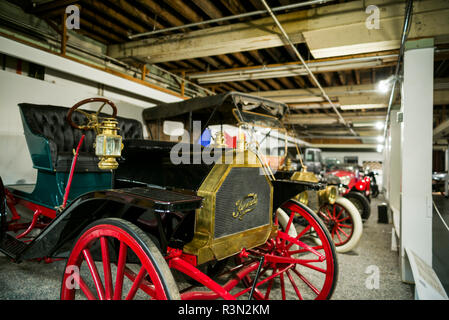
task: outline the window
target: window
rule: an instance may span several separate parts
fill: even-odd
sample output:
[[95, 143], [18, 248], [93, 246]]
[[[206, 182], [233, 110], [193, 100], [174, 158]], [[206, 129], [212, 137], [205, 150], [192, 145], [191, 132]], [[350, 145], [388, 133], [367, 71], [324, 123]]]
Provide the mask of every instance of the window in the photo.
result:
[[45, 67], [40, 65], [35, 64], [30, 62], [29, 65], [28, 76], [34, 78], [42, 80], [44, 80], [45, 72]]
[[350, 164], [358, 164], [358, 157], [356, 156], [345, 156], [344, 158], [344, 162]]
[[311, 161], [311, 162], [315, 161], [314, 152], [312, 150], [308, 150], [306, 153], [306, 161]]

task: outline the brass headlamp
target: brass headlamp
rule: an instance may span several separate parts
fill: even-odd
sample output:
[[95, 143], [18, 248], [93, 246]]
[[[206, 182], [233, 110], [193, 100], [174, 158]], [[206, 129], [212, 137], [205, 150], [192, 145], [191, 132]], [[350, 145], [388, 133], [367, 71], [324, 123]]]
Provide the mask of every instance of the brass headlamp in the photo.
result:
[[307, 191], [303, 191], [303, 192], [299, 194], [294, 198], [296, 199], [303, 204], [307, 206], [309, 202], [308, 194]]
[[337, 188], [334, 186], [327, 186], [325, 189], [321, 190], [318, 191], [318, 195], [320, 203], [323, 204], [325, 203], [334, 204], [336, 200], [337, 196]]
[[97, 133], [95, 145], [95, 152], [96, 156], [100, 158], [98, 165], [99, 168], [103, 170], [113, 170], [118, 168], [118, 163], [115, 159], [121, 156], [121, 151], [123, 147], [122, 142], [122, 137], [118, 133], [118, 122], [113, 118], [105, 118], [101, 123], [96, 129]]

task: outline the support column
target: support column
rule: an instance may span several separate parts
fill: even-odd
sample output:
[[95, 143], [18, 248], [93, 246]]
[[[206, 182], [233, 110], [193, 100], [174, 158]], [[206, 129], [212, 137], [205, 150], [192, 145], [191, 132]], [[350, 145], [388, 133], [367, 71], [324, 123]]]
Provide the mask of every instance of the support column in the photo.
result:
[[61, 47], [60, 52], [61, 50], [61, 55], [65, 56], [66, 54], [67, 36], [67, 28], [66, 23], [67, 17], [67, 13], [64, 12], [62, 15], [61, 28]]
[[434, 59], [434, 45], [432, 38], [406, 42], [404, 60], [404, 77], [402, 85], [402, 99], [401, 110], [403, 117], [401, 125], [401, 210], [400, 235], [400, 251], [402, 280], [406, 282], [413, 282], [413, 276], [409, 260], [405, 249], [411, 250], [430, 266], [432, 266], [432, 195], [431, 191], [433, 116], [433, 81]]
[[390, 150], [389, 151], [389, 162], [388, 199], [389, 205], [392, 215], [392, 220], [396, 238], [399, 238], [400, 234], [400, 220], [401, 174], [401, 122], [398, 121], [398, 115], [400, 106], [393, 106], [392, 108], [390, 120], [390, 133], [388, 137]]

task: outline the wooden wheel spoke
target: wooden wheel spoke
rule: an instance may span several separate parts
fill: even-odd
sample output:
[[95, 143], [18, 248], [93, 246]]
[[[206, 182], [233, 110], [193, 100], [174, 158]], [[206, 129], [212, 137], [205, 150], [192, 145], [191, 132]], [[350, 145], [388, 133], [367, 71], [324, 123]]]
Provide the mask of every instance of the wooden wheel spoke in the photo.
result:
[[331, 234], [332, 240], [334, 238], [336, 230], [336, 228], [333, 228], [331, 232]]
[[125, 243], [121, 242], [120, 241], [119, 258], [118, 256], [117, 270], [115, 287], [113, 299], [116, 300], [121, 300], [124, 276], [125, 267], [126, 263], [127, 251], [127, 246]]
[[300, 300], [303, 300], [302, 295], [301, 295], [299, 290], [290, 273], [289, 274], [289, 270], [286, 271], [287, 276], [289, 279], [297, 295]]
[[349, 215], [345, 217], [342, 219], [336, 221], [339, 222], [339, 223], [349, 219], [351, 218]]
[[[149, 296], [153, 298], [157, 296], [157, 293], [153, 284], [148, 281], [148, 276], [145, 276], [140, 283], [140, 287], [139, 288], [149, 295]], [[138, 275], [133, 272], [132, 270], [127, 267], [125, 267], [125, 275], [128, 279], [134, 283], [136, 280]]]
[[142, 283], [147, 272], [146, 271], [144, 267], [142, 266], [140, 269], [140, 270], [126, 298], [126, 300], [132, 300], [134, 297], [137, 291], [140, 287]]
[[296, 263], [306, 267], [321, 273], [326, 274], [326, 270], [322, 268], [316, 267], [318, 266], [310, 265], [309, 263], [303, 262], [300, 262]]
[[[296, 237], [297, 241], [298, 240], [307, 232], [311, 229], [311, 225], [310, 224], [300, 232]], [[287, 251], [289, 249], [290, 249], [291, 246], [295, 244], [292, 242], [290, 243], [286, 246]]]
[[349, 237], [349, 235], [339, 227], [337, 227], [338, 231], [339, 231], [347, 237]]
[[105, 299], [105, 295], [103, 285], [94, 261], [89, 250], [85, 248], [82, 252], [85, 259], [90, 272], [94, 281], [95, 286], [97, 291], [98, 297], [101, 301]]
[[103, 264], [104, 279], [105, 285], [105, 298], [108, 300], [112, 299], [113, 295], [113, 291], [112, 276], [111, 272], [110, 263], [109, 248], [107, 240], [105, 237], [101, 237], [100, 241], [101, 245], [102, 258]]
[[[270, 279], [270, 280], [268, 284], [267, 291], [266, 291], [264, 299], [267, 300], [269, 299], [270, 291], [271, 293], [272, 286], [274, 282], [275, 278], [274, 278]], [[276, 273], [277, 268], [276, 266], [273, 270], [273, 274]]]
[[84, 281], [80, 275], [78, 278], [75, 278], [81, 290], [89, 300], [97, 300], [96, 296], [95, 296]]
[[283, 273], [281, 273], [279, 278], [280, 278], [281, 289], [282, 299], [282, 300], [286, 300], [285, 285], [284, 281], [284, 277]]
[[337, 221], [338, 219], [342, 214], [343, 212], [344, 214], [345, 210], [346, 209], [340, 208], [338, 215], [335, 217]]
[[295, 269], [297, 268], [293, 268], [292, 270], [315, 294], [318, 295], [320, 294], [320, 291], [306, 278], [300, 273], [299, 272], [299, 271]]
[[341, 244], [343, 241], [338, 231], [338, 227], [336, 230], [336, 234]]

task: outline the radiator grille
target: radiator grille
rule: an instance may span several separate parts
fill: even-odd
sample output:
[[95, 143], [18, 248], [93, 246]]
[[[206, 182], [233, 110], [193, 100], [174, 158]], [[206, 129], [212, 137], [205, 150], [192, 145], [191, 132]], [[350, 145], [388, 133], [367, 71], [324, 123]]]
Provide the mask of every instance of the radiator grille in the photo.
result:
[[[260, 174], [260, 168], [233, 167], [221, 186], [216, 195], [215, 224], [214, 237], [217, 238], [237, 233], [257, 227], [269, 224], [270, 214], [270, 186], [265, 176]], [[252, 209], [242, 216], [238, 217], [234, 217], [232, 213], [239, 214], [235, 204], [240, 200], [244, 200], [247, 195], [257, 195], [257, 204], [252, 206]]]

